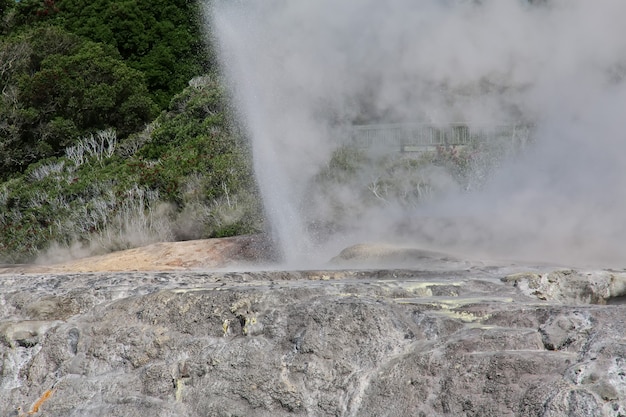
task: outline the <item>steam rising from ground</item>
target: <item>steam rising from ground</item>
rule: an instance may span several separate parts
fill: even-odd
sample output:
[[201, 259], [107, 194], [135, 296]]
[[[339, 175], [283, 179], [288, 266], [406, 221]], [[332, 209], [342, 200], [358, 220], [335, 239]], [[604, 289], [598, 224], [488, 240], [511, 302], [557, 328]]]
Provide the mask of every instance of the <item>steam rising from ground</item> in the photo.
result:
[[[384, 2], [369, 0], [273, 0], [217, 1], [211, 7], [212, 25], [220, 45], [224, 70], [232, 81], [237, 101], [253, 142], [255, 167], [273, 232], [281, 243], [287, 261], [299, 262], [360, 240], [386, 240], [497, 257], [574, 262], [619, 262], [626, 254], [626, 82], [626, 30], [623, 23], [626, 5], [622, 0], [557, 0], [531, 4], [522, 0], [391, 0]], [[425, 205], [405, 208], [391, 204], [371, 210], [355, 219], [350, 232], [338, 234], [319, 247], [312, 239], [302, 205], [316, 197], [308, 195], [310, 180], [327, 164], [345, 126], [355, 123], [391, 122], [464, 123], [512, 123], [525, 120], [536, 125], [534, 148], [501, 166], [479, 192], [459, 191]]]

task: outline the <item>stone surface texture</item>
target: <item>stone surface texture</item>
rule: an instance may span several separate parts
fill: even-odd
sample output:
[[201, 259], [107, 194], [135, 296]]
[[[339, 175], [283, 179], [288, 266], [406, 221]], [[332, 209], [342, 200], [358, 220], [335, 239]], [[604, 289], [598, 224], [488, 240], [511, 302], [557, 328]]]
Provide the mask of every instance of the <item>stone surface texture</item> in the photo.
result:
[[[508, 264], [492, 265], [468, 262], [424, 251], [385, 248], [382, 252], [360, 246], [343, 252], [324, 270], [209, 271], [183, 265], [162, 272], [138, 267], [136, 271], [117, 271], [73, 272], [56, 267], [37, 271], [23, 267], [6, 269], [0, 277], [0, 416], [38, 415], [51, 416], [405, 416], [626, 416], [626, 271], [591, 270]], [[375, 252], [395, 261], [415, 259], [411, 267], [358, 269], [361, 255]]]

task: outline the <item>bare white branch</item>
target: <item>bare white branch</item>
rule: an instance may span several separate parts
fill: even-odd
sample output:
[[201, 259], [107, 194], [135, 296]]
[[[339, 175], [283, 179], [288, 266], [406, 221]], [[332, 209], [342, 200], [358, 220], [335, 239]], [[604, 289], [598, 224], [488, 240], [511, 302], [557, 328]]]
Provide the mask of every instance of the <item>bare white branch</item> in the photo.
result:
[[73, 146], [66, 148], [65, 151], [66, 156], [77, 166], [79, 166], [86, 162], [87, 158], [92, 157], [101, 162], [105, 159], [109, 158], [114, 154], [117, 144], [117, 139], [116, 132], [112, 129], [107, 129], [82, 138]]
[[63, 171], [65, 162], [61, 160], [60, 162], [49, 164], [42, 165], [33, 170], [30, 174], [31, 179], [35, 181], [40, 181], [54, 173], [60, 173]]

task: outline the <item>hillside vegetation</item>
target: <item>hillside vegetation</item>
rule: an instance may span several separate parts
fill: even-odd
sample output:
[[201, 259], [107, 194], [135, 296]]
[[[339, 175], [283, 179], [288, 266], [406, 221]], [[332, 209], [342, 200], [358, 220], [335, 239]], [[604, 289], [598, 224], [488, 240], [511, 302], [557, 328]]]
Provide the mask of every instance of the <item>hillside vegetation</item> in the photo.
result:
[[0, 0], [0, 189], [0, 262], [28, 262], [47, 255], [53, 261], [59, 256], [100, 253], [158, 241], [225, 236], [259, 231], [262, 223], [247, 144], [231, 114], [226, 93], [201, 30], [201, 16], [198, 2], [178, 1], [133, 1], [23, 0], [19, 2]]

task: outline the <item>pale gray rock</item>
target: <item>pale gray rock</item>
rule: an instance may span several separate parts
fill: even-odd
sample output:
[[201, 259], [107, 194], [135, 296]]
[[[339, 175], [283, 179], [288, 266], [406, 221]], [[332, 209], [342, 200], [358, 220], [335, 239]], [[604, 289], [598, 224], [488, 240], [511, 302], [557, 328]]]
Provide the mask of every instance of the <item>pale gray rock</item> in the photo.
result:
[[568, 303], [575, 302], [595, 304], [604, 304], [608, 303], [615, 304], [626, 302], [626, 271], [580, 271], [569, 269], [560, 269], [542, 273], [534, 272], [525, 272], [513, 274], [504, 277], [503, 281], [512, 283], [524, 293], [541, 299]]
[[612, 271], [581, 271], [519, 266], [478, 267], [436, 253], [437, 268], [244, 272], [203, 272], [199, 271], [0, 275], [0, 416], [15, 416], [31, 411], [44, 416], [335, 416], [626, 416], [626, 305], [619, 303], [624, 294], [623, 273]]

